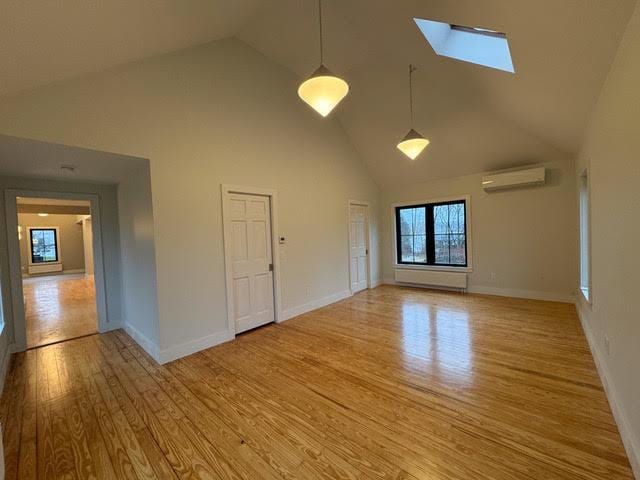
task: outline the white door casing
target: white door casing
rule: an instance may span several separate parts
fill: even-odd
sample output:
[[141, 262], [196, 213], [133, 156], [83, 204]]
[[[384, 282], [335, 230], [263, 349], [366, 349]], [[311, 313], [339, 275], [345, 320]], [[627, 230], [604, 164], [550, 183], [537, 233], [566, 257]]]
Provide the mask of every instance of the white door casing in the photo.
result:
[[366, 205], [361, 205], [351, 204], [349, 207], [349, 231], [350, 263], [350, 285], [352, 294], [368, 288], [368, 219], [367, 217], [368, 209]]
[[228, 195], [228, 207], [226, 219], [228, 236], [225, 240], [225, 249], [229, 249], [230, 256], [232, 283], [233, 319], [235, 326], [235, 334], [275, 321], [273, 286], [272, 238], [271, 225], [270, 197], [266, 196], [236, 193]]

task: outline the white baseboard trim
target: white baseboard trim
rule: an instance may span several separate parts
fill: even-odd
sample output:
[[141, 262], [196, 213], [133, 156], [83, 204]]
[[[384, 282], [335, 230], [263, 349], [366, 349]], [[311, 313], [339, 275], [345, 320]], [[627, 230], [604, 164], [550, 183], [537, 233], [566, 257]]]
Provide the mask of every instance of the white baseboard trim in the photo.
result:
[[[565, 294], [559, 293], [524, 290], [516, 289], [508, 289], [471, 285], [465, 290], [469, 293], [474, 293], [499, 296], [530, 299], [570, 303], [574, 303], [575, 297], [571, 294]], [[457, 289], [446, 288], [417, 284], [400, 283], [391, 278], [385, 278], [383, 283], [393, 285], [403, 285], [421, 288], [461, 291]]]
[[205, 337], [190, 341], [159, 351], [158, 363], [164, 364], [220, 344], [235, 339], [235, 332], [223, 331]]
[[581, 303], [579, 298], [575, 303], [579, 318], [590, 348], [597, 370], [601, 380], [611, 409], [619, 430], [625, 449], [635, 477], [640, 480], [640, 439], [634, 438], [633, 431], [631, 427], [626, 414], [621, 406], [614, 384], [608, 380], [611, 376], [604, 360], [604, 356], [598, 346], [598, 343], [590, 327]]
[[506, 289], [493, 287], [479, 286], [469, 286], [466, 292], [500, 296], [548, 301], [568, 303], [574, 303], [575, 297], [571, 294], [551, 292], [536, 291], [515, 289]]
[[66, 270], [66, 269], [61, 273], [66, 274], [72, 274], [85, 273], [85, 270], [83, 269], [72, 269]]
[[432, 290], [438, 290], [454, 292], [459, 293], [464, 291], [458, 288], [441, 286], [421, 284], [406, 282], [399, 282], [392, 278], [385, 278], [382, 283], [389, 285], [403, 286], [415, 288], [420, 288]]
[[371, 281], [370, 289], [371, 288], [375, 288], [379, 286], [384, 283], [383, 279], [382, 279], [378, 278], [380, 279], [375, 279]]
[[143, 334], [136, 328], [130, 324], [126, 323], [123, 327], [127, 334], [157, 362], [159, 363], [160, 355], [160, 350], [158, 345]]
[[282, 310], [281, 317], [278, 322], [279, 323], [303, 314], [342, 300], [352, 296], [351, 290], [344, 290], [344, 291], [336, 293], [314, 301], [295, 307], [290, 308], [283, 311]]
[[0, 360], [0, 397], [4, 390], [5, 382], [8, 369], [10, 361], [12, 354], [16, 351], [15, 344], [8, 344], [3, 356]]

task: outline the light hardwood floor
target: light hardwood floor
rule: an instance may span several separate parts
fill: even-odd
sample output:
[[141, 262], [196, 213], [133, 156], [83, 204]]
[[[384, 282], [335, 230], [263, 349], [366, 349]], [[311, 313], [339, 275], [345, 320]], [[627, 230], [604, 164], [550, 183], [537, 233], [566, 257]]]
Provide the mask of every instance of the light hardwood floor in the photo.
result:
[[70, 339], [97, 332], [97, 318], [94, 279], [92, 275], [59, 275], [27, 278], [23, 282], [27, 347], [30, 348]]
[[160, 367], [122, 331], [82, 338], [15, 355], [0, 407], [0, 417], [4, 426], [7, 478], [127, 478], [366, 479], [370, 478], [450, 480], [491, 479], [632, 479], [630, 468], [573, 306], [567, 304], [450, 293], [384, 286], [278, 325], [271, 325], [239, 336], [236, 340]]

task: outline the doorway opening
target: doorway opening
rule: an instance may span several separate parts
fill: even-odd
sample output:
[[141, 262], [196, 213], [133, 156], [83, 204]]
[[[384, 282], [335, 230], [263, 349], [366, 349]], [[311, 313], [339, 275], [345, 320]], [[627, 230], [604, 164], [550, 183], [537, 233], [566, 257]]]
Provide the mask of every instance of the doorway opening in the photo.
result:
[[94, 275], [94, 248], [91, 205], [89, 200], [16, 196], [16, 205], [20, 259], [20, 273], [22, 286], [26, 348], [33, 348], [92, 334], [98, 332], [98, 313]]

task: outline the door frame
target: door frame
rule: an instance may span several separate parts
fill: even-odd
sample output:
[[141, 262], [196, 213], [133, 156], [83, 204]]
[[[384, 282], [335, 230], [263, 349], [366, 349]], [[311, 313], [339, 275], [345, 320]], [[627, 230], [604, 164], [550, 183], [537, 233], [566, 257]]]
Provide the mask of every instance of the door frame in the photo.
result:
[[226, 299], [227, 307], [227, 331], [234, 338], [236, 334], [234, 320], [233, 287], [232, 260], [230, 246], [227, 241], [231, 238], [230, 226], [227, 220], [229, 218], [230, 194], [242, 194], [269, 197], [271, 224], [271, 241], [273, 269], [274, 315], [275, 324], [283, 321], [281, 310], [281, 292], [279, 248], [278, 225], [278, 190], [258, 187], [237, 185], [221, 184], [222, 207], [223, 239], [223, 245], [225, 264]]
[[347, 241], [349, 285], [349, 290], [352, 294], [354, 293], [351, 289], [352, 282], [351, 275], [351, 237], [350, 233], [351, 213], [351, 206], [364, 206], [366, 210], [365, 226], [366, 232], [366, 239], [367, 259], [366, 263], [367, 275], [367, 285], [366, 289], [372, 289], [372, 267], [370, 218], [371, 205], [369, 201], [354, 200], [350, 199], [347, 206]]
[[8, 235], [9, 268], [11, 297], [12, 304], [15, 347], [17, 351], [26, 351], [26, 329], [24, 299], [22, 280], [20, 248], [17, 232], [18, 224], [17, 197], [46, 198], [69, 200], [86, 200], [90, 202], [91, 216], [95, 219], [93, 227], [94, 280], [97, 312], [97, 329], [101, 334], [114, 328], [108, 317], [106, 298], [105, 278], [101, 224], [101, 216], [99, 195], [82, 193], [66, 192], [56, 192], [22, 189], [7, 189], [5, 193], [6, 224]]

